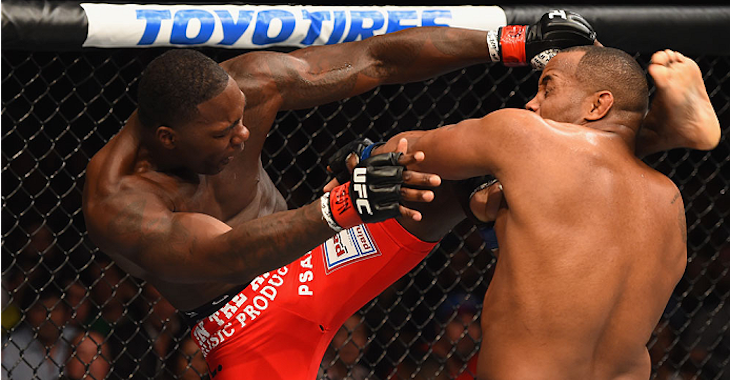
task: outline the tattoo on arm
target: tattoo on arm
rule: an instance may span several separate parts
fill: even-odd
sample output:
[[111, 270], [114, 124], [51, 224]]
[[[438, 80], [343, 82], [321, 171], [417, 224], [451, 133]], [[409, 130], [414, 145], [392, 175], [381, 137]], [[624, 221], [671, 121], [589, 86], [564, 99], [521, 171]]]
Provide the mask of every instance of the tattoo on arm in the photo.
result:
[[174, 220], [169, 234], [166, 238], [169, 251], [174, 254], [177, 253], [184, 253], [191, 257], [192, 253], [192, 249], [196, 239], [192, 236], [193, 244], [189, 244], [191, 237], [190, 231], [181, 223], [178, 221]]
[[119, 212], [116, 217], [111, 220], [108, 225], [109, 232], [118, 236], [126, 241], [133, 242], [145, 246], [150, 246], [154, 244], [163, 244], [171, 253], [178, 252], [185, 252], [189, 251], [188, 242], [190, 238], [190, 231], [183, 224], [173, 220], [169, 233], [164, 233], [165, 225], [169, 222], [163, 217], [150, 218], [146, 220], [144, 217], [144, 213], [147, 202], [145, 199], [131, 203]]
[[132, 202], [118, 213], [108, 224], [108, 229], [111, 233], [126, 236], [130, 235], [134, 236], [139, 234], [142, 230], [143, 216], [143, 211], [146, 205], [146, 200], [139, 200], [141, 201]]
[[[685, 244], [687, 243], [687, 234], [686, 219], [685, 210], [682, 204], [680, 203], [677, 208], [678, 212], [678, 226], [680, 230], [681, 235]], [[678, 191], [671, 201], [671, 204], [675, 204], [679, 200], [681, 199], [681, 195]]]
[[673, 198], [672, 197], [671, 204], [675, 204], [678, 199], [679, 199], [681, 195], [678, 191], [678, 194], [677, 192]]
[[[460, 51], [460, 47], [463, 46], [463, 40], [466, 38], [460, 34], [462, 33], [455, 30], [448, 30], [445, 34], [446, 38], [442, 39], [432, 39], [433, 44], [437, 50], [446, 56], [459, 56]], [[486, 38], [485, 36], [484, 45], [485, 50], [486, 48]]]

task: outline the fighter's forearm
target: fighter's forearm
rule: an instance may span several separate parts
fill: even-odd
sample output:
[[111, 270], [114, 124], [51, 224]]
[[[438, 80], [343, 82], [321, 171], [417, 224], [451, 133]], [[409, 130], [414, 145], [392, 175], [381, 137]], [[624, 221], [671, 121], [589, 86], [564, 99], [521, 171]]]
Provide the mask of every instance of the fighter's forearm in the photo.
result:
[[319, 200], [300, 208], [277, 213], [255, 219], [238, 226], [221, 236], [222, 244], [220, 254], [211, 257], [212, 265], [223, 270], [218, 272], [221, 280], [240, 282], [243, 278], [251, 278], [266, 272], [286, 265], [300, 257], [316, 247], [335, 234], [323, 219]]
[[427, 27], [423, 28], [412, 28], [399, 32], [376, 37], [366, 40], [368, 44], [367, 49], [373, 61], [377, 63], [372, 72], [384, 83], [403, 83], [423, 80], [474, 64], [490, 62], [489, 51], [486, 40], [487, 33], [483, 31], [441, 27]]
[[116, 258], [123, 257], [157, 279], [175, 283], [227, 282], [244, 283], [261, 274], [288, 264], [333, 236], [335, 232], [323, 219], [319, 200], [297, 209], [280, 212], [238, 224], [232, 230], [217, 220], [202, 214], [190, 213], [181, 213], [171, 218], [156, 214], [152, 211], [145, 213], [146, 202], [140, 201], [122, 210], [110, 219], [100, 218], [98, 213], [94, 224], [89, 225], [89, 235], [102, 250], [116, 253]]
[[[382, 145], [374, 149], [372, 154], [377, 154], [395, 151], [399, 140], [404, 139], [408, 140], [408, 148], [409, 152], [422, 151], [425, 155], [425, 159], [408, 166], [409, 169], [421, 172], [436, 174], [444, 178], [452, 180], [456, 180], [468, 178], [468, 175], [460, 176], [460, 172], [465, 169], [469, 170], [470, 166], [467, 162], [458, 158], [447, 149], [443, 149], [436, 141], [440, 143], [445, 141], [438, 141], [440, 136], [436, 136], [437, 130], [432, 130], [428, 131], [409, 131], [400, 133], [394, 136]], [[445, 145], [450, 146], [448, 140]]]

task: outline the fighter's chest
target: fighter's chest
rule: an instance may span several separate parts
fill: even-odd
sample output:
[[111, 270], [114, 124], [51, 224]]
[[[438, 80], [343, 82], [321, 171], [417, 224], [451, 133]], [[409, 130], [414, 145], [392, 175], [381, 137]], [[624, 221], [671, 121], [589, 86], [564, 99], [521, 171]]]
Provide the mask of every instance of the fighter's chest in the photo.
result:
[[236, 224], [257, 218], [261, 216], [286, 209], [285, 201], [264, 171], [242, 175], [229, 175], [223, 172], [220, 176], [202, 178], [199, 183], [185, 183], [177, 187], [175, 191], [169, 194], [173, 207], [173, 212], [192, 212], [210, 215], [232, 226]]
[[255, 200], [259, 197], [258, 193], [257, 178], [244, 177], [234, 182], [232, 179], [202, 177], [198, 183], [179, 183], [166, 194], [171, 201], [173, 212], [182, 212], [203, 213], [214, 217], [224, 222], [241, 214], [247, 213], [250, 208], [256, 208]]

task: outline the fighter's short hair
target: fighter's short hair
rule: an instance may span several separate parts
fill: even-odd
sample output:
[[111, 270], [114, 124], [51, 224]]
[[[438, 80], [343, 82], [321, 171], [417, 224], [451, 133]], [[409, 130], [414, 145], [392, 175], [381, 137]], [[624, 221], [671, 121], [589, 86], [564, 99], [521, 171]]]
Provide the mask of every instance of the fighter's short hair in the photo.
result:
[[576, 71], [576, 77], [580, 83], [586, 87], [588, 91], [593, 92], [604, 90], [610, 91], [614, 97], [614, 109], [617, 110], [638, 113], [643, 117], [647, 113], [649, 102], [649, 94], [646, 76], [644, 71], [638, 63], [632, 56], [621, 50], [608, 47], [588, 45], [572, 47], [561, 51], [566, 52], [579, 51], [584, 53], [579, 62]]
[[214, 60], [197, 51], [188, 49], [172, 49], [155, 58], [147, 67], [142, 74], [138, 88], [138, 115], [141, 122], [146, 128], [156, 128], [163, 125], [173, 128], [179, 127], [198, 115], [197, 105], [211, 99], [222, 92], [227, 86], [229, 75]]

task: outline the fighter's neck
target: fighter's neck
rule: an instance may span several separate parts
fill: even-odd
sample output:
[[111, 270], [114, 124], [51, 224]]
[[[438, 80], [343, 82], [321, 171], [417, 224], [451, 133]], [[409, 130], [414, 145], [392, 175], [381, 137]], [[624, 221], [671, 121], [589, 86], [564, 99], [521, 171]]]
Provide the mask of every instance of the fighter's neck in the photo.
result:
[[621, 139], [631, 153], [635, 151], [637, 128], [632, 128], [627, 122], [611, 120], [602, 120], [586, 124], [589, 127], [613, 135]]
[[171, 154], [167, 154], [166, 150], [159, 145], [152, 134], [144, 130], [142, 125], [135, 112], [129, 119], [126, 126], [127, 132], [137, 143], [135, 162], [135, 172], [150, 171], [154, 171], [172, 175], [190, 180], [197, 180], [199, 176], [180, 164]]

